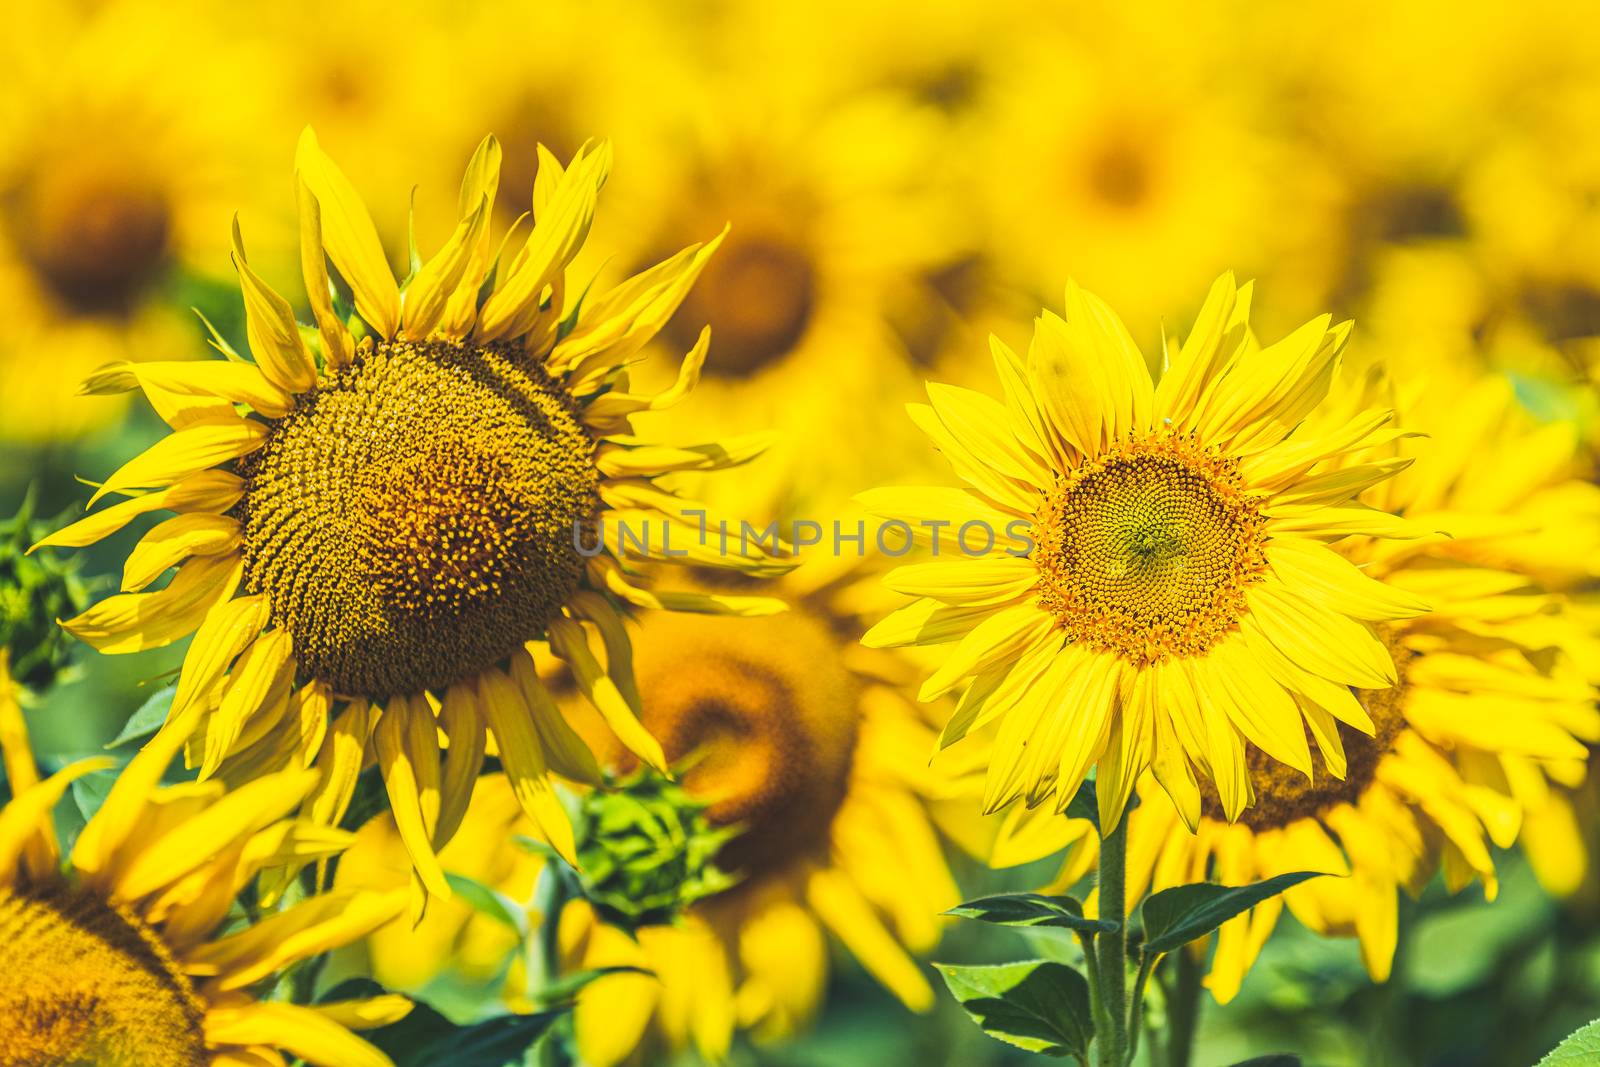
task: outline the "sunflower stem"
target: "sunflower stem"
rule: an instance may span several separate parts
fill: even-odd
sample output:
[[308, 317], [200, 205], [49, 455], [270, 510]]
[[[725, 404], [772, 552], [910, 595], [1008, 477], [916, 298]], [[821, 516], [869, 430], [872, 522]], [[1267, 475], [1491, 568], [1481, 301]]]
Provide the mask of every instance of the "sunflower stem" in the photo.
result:
[[1177, 973], [1173, 991], [1168, 1004], [1169, 1030], [1169, 1067], [1189, 1067], [1199, 1018], [1201, 985], [1200, 962], [1186, 945], [1174, 953]]
[[1126, 962], [1127, 948], [1125, 897], [1126, 819], [1119, 819], [1116, 828], [1102, 838], [1099, 856], [1097, 887], [1099, 918], [1117, 923], [1114, 931], [1099, 934], [1096, 939], [1101, 997], [1110, 1025], [1109, 1032], [1099, 1034], [1099, 1061], [1102, 1067], [1125, 1067], [1128, 1041], [1127, 1030], [1128, 1008]]

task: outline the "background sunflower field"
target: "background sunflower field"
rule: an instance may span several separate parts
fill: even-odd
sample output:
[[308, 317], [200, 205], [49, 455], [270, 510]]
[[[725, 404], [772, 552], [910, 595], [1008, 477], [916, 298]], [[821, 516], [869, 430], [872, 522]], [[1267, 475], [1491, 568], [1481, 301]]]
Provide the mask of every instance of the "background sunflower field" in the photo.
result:
[[[721, 0], [658, 4], [290, 0], [255, 6], [209, 0], [79, 0], [14, 6], [0, 49], [0, 517], [28, 513], [0, 535], [0, 634], [75, 611], [29, 599], [27, 545], [82, 511], [84, 487], [163, 432], [145, 406], [78, 394], [80, 381], [106, 362], [204, 359], [212, 336], [244, 349], [246, 325], [227, 242], [237, 216], [256, 272], [282, 286], [298, 276], [297, 196], [287, 166], [307, 125], [362, 193], [398, 277], [455, 229], [460, 166], [487, 132], [503, 147], [497, 235], [513, 224], [540, 167], [539, 145], [566, 161], [591, 138], [609, 138], [617, 162], [573, 277], [625, 276], [731, 228], [655, 348], [679, 358], [709, 322], [713, 337], [699, 388], [680, 406], [637, 424], [720, 436], [774, 431], [765, 457], [696, 491], [735, 513], [832, 518], [869, 486], [924, 480], [930, 454], [902, 409], [930, 380], [988, 385], [990, 333], [1020, 347], [1040, 306], [1055, 307], [1069, 275], [1117, 309], [1146, 353], [1188, 330], [1199, 298], [1225, 269], [1257, 282], [1256, 328], [1274, 338], [1325, 310], [1356, 323], [1348, 359], [1440, 383], [1494, 377], [1533, 424], [1565, 426], [1577, 444], [1578, 479], [1593, 482], [1600, 431], [1600, 40], [1590, 5], [1562, 0], [1502, 4], [1393, 0], [1300, 5], [1136, 3], [743, 3]], [[768, 924], [780, 959], [760, 965], [730, 1047], [688, 1039], [596, 1053], [596, 1063], [688, 1063], [721, 1056], [740, 1067], [985, 1067], [1045, 1061], [984, 1036], [942, 988], [926, 959], [996, 962], [1050, 949], [1046, 935], [935, 921], [958, 900], [1049, 883], [1060, 859], [994, 871], [972, 857], [985, 833], [925, 771], [934, 734], [892, 697], [894, 669], [857, 661], [835, 634], [809, 621], [770, 637], [791, 650], [794, 675], [863, 722], [839, 823], [829, 829], [834, 864], [886, 918], [864, 928], [773, 882], [771, 905], [735, 916], [712, 912], [679, 943], [591, 938], [582, 965], [663, 967], [701, 951], [692, 938]], [[1320, 938], [1286, 916], [1232, 1000], [1205, 1004], [1194, 1065], [1217, 1067], [1284, 1052], [1320, 1067], [1521, 1067], [1600, 1014], [1600, 786], [1578, 774], [1496, 859], [1499, 892], [1446, 892], [1444, 875], [1401, 900], [1399, 945], [1389, 982], [1371, 982], [1355, 940]], [[486, 796], [444, 862], [494, 898], [383, 931], [332, 965], [406, 989], [451, 1019], [492, 1014], [517, 998], [489, 975], [517, 929], [485, 913], [510, 907], [539, 925], [538, 862], [510, 842], [528, 831], [502, 797]], [[89, 754], [128, 758], [127, 729], [183, 662], [183, 644], [126, 658], [89, 655], [60, 639], [24, 705], [36, 755], [48, 770]], [[798, 573], [777, 594], [827, 620], [881, 616], [850, 575]], [[342, 880], [407, 870], [390, 827], [368, 824]], [[104, 544], [76, 554], [70, 587], [79, 600], [115, 589], [122, 557]], [[1596, 560], [1586, 573], [1550, 577], [1596, 630]], [[664, 679], [677, 646], [715, 639], [651, 620]], [[799, 758], [782, 745], [728, 755], [718, 781], [743, 782], [739, 760]], [[883, 884], [908, 872], [925, 899], [898, 915]], [[57, 823], [82, 825], [97, 797], [76, 785]], [[674, 361], [641, 363], [636, 380], [666, 388]], [[621, 1012], [652, 980], [614, 976]]]

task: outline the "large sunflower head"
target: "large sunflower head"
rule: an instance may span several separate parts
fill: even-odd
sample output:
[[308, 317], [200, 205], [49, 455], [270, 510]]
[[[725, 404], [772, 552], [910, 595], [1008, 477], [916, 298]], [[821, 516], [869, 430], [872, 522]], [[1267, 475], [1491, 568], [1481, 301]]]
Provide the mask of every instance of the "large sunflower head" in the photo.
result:
[[[1357, 536], [1338, 546], [1340, 555], [1372, 577], [1431, 602], [1429, 614], [1382, 623], [1376, 628], [1396, 667], [1396, 683], [1385, 689], [1354, 688], [1352, 697], [1374, 725], [1368, 733], [1338, 721], [1326, 735], [1308, 719], [1316, 753], [1312, 778], [1303, 777], [1247, 742], [1246, 763], [1251, 804], [1232, 822], [1214, 786], [1203, 787], [1196, 834], [1180, 834], [1172, 806], [1146, 802], [1129, 815], [1130, 893], [1208, 879], [1237, 886], [1291, 871], [1327, 872], [1221, 927], [1208, 985], [1220, 1001], [1232, 998], [1285, 905], [1304, 924], [1322, 934], [1357, 937], [1371, 977], [1388, 978], [1396, 945], [1399, 891], [1416, 894], [1440, 871], [1451, 892], [1479, 879], [1491, 899], [1498, 889], [1492, 847], [1509, 848], [1524, 830], [1544, 838], [1551, 784], [1581, 782], [1590, 745], [1600, 739], [1590, 627], [1541, 575], [1588, 563], [1600, 545], [1591, 520], [1595, 487], [1571, 475], [1577, 439], [1570, 427], [1538, 426], [1517, 411], [1507, 382], [1486, 374], [1444, 389], [1433, 375], [1424, 397], [1442, 392], [1451, 402], [1404, 401], [1405, 422], [1430, 436], [1418, 454], [1394, 457], [1402, 472], [1364, 495], [1432, 533], [1404, 542]], [[1095, 836], [1082, 824], [1036, 819], [1019, 810], [1009, 814], [996, 855], [1010, 865], [1071, 845], [1063, 877], [1074, 881], [1093, 854]], [[1530, 535], [1541, 539], [1540, 559], [1523, 550]], [[1343, 399], [1356, 408], [1363, 389]]]
[[[643, 722], [684, 767], [683, 787], [704, 803], [711, 823], [735, 831], [716, 861], [737, 879], [730, 887], [693, 905], [678, 925], [642, 927], [634, 941], [575, 907], [565, 922], [582, 967], [632, 964], [654, 973], [606, 978], [585, 989], [578, 1002], [578, 1037], [588, 1063], [624, 1063], [641, 1047], [696, 1048], [712, 1059], [724, 1054], [736, 1029], [767, 1039], [789, 1034], [813, 1018], [827, 984], [827, 933], [835, 935], [866, 969], [909, 1006], [923, 1011], [932, 1005], [932, 990], [909, 954], [931, 949], [940, 931], [936, 916], [958, 899], [925, 804], [941, 787], [924, 762], [934, 737], [920, 713], [897, 693], [907, 674], [898, 657], [855, 647], [850, 597], [860, 594], [859, 575], [822, 578], [808, 566], [784, 583], [793, 600], [791, 612], [762, 619], [649, 620], [639, 636], [636, 665], [644, 699]], [[621, 769], [636, 759], [614, 743], [600, 754]]]
[[[587, 145], [566, 167], [545, 153], [532, 193], [533, 225], [512, 231], [497, 254], [488, 227], [499, 182], [500, 146], [487, 137], [470, 161], [460, 195], [460, 220], [447, 244], [400, 286], [391, 274], [377, 232], [350, 183], [306, 131], [297, 156], [304, 274], [315, 327], [301, 327], [289, 305], [250, 267], [236, 226], [233, 255], [244, 297], [252, 362], [215, 337], [228, 362], [117, 364], [103, 368], [85, 386], [96, 393], [141, 389], [174, 432], [112, 474], [91, 499], [127, 495], [41, 543], [88, 545], [150, 511], [177, 512], [148, 531], [128, 556], [122, 591], [63, 625], [103, 652], [137, 652], [192, 634], [172, 713], [200, 712], [189, 754], [203, 778], [245, 779], [299, 760], [323, 770], [310, 808], [327, 823], [340, 816], [369, 743], [381, 767], [400, 831], [428, 891], [449, 895], [433, 853], [455, 832], [491, 736], [527, 810], [563, 855], [573, 857], [572, 831], [549, 783], [550, 772], [599, 785], [599, 769], [541, 686], [527, 645], [538, 640], [562, 660], [622, 743], [652, 766], [665, 767], [660, 745], [640, 726], [621, 613], [636, 606], [753, 613], [777, 606], [761, 598], [653, 594], [628, 575], [627, 558], [687, 559], [757, 575], [786, 569], [755, 545], [727, 555], [703, 530], [704, 513], [651, 481], [666, 472], [734, 467], [761, 450], [756, 438], [682, 447], [652, 445], [631, 433], [632, 414], [676, 401], [694, 384], [710, 338], [703, 331], [674, 385], [651, 396], [629, 391], [626, 365], [676, 308], [721, 238], [689, 248], [604, 293], [570, 300], [564, 273], [586, 237], [612, 159], [608, 145]], [[316, 710], [314, 727], [290, 712], [293, 692]]]
[[1400, 519], [1356, 502], [1357, 494], [1397, 469], [1370, 451], [1396, 437], [1388, 409], [1360, 409], [1334, 420], [1311, 420], [1328, 396], [1350, 327], [1321, 316], [1269, 347], [1259, 344], [1247, 326], [1250, 292], [1226, 275], [1216, 283], [1185, 343], [1166, 346], [1160, 382], [1152, 382], [1145, 359], [1111, 308], [1069, 282], [1065, 317], [1041, 315], [1026, 359], [993, 342], [1004, 399], [936, 384], [911, 412], [967, 485], [960, 489], [881, 488], [862, 497], [871, 511], [915, 528], [925, 540], [943, 534], [938, 560], [899, 567], [886, 578], [892, 589], [920, 598], [873, 627], [864, 640], [874, 646], [954, 643], [944, 662], [921, 688], [925, 700], [960, 687], [964, 694], [941, 739], [947, 746], [986, 723], [998, 721], [983, 802], [989, 812], [1019, 800], [1064, 808], [1091, 766], [1098, 765], [1102, 817], [1114, 826], [1138, 774], [1152, 766], [1191, 826], [1201, 813], [1196, 766], [1213, 781], [1224, 814], [1235, 819], [1250, 800], [1248, 745], [1308, 778], [1315, 769], [1307, 728], [1326, 755], [1339, 722], [1371, 735], [1377, 727], [1350, 690], [1388, 688], [1397, 670], [1375, 624], [1416, 615], [1426, 602], [1368, 578], [1328, 546], [1354, 533], [1389, 539], [1410, 532]]
[[289, 815], [314, 785], [316, 775], [297, 767], [229, 792], [219, 781], [160, 787], [160, 778], [183, 741], [178, 731], [165, 730], [125, 768], [65, 860], [54, 830], [53, 809], [71, 783], [112, 763], [104, 758], [80, 761], [41, 782], [0, 651], [0, 742], [13, 799], [0, 811], [0, 1046], [8, 1064], [133, 1064], [168, 1067], [281, 1062], [280, 1053], [316, 1064], [387, 1064], [388, 1059], [350, 1031], [402, 1018], [411, 1004], [399, 996], [304, 1006], [269, 1000], [261, 993], [292, 964], [360, 938], [402, 910], [405, 893], [341, 892], [321, 895], [242, 927], [229, 928], [230, 910], [240, 891], [266, 866], [288, 857], [311, 860], [336, 854], [350, 842], [350, 834]]

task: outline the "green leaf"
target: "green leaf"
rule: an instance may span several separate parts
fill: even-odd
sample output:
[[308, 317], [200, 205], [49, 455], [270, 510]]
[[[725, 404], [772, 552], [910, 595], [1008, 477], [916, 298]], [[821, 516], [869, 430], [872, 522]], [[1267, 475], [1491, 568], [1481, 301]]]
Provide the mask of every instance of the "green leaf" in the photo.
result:
[[1066, 809], [1065, 813], [1070, 818], [1085, 819], [1091, 822], [1099, 834], [1100, 830], [1097, 794], [1093, 779], [1086, 779], [1080, 785]]
[[108, 749], [115, 749], [130, 741], [152, 734], [164, 724], [174, 698], [176, 685], [171, 684], [156, 690], [129, 718], [116, 738], [104, 746]]
[[476, 911], [506, 926], [518, 934], [519, 939], [525, 942], [530, 935], [530, 927], [525, 908], [508, 896], [491, 887], [468, 877], [451, 872], [445, 872], [445, 877], [453, 892]]
[[1034, 960], [1007, 964], [978, 966], [936, 965], [952, 994], [986, 1034], [1027, 1051], [1062, 1057], [1086, 1058], [1093, 1029], [1087, 981], [1073, 969], [1061, 963]]
[[73, 800], [85, 823], [92, 820], [107, 798], [120, 773], [121, 768], [111, 768], [93, 772], [73, 781], [69, 787]]
[[1302, 1061], [1300, 1057], [1292, 1054], [1271, 1054], [1236, 1063], [1233, 1067], [1302, 1067]]
[[1070, 896], [1048, 896], [1032, 893], [1016, 893], [989, 896], [966, 902], [945, 912], [949, 915], [1003, 925], [1035, 927], [1045, 926], [1066, 928], [1085, 933], [1114, 932], [1118, 927], [1116, 921], [1084, 918], [1082, 904]]
[[1596, 1020], [1576, 1031], [1538, 1062], [1537, 1067], [1589, 1067], [1600, 1062], [1600, 1020]]
[[389, 1056], [398, 1067], [521, 1067], [528, 1048], [566, 1013], [567, 1008], [524, 1015], [505, 1015], [470, 1025], [458, 1026], [424, 1003], [417, 1003], [403, 1020], [363, 1035]]
[[1145, 953], [1166, 953], [1212, 932], [1228, 920], [1261, 902], [1311, 878], [1319, 876], [1319, 872], [1292, 872], [1245, 886], [1231, 887], [1210, 883], [1199, 883], [1176, 886], [1148, 897], [1142, 906]]

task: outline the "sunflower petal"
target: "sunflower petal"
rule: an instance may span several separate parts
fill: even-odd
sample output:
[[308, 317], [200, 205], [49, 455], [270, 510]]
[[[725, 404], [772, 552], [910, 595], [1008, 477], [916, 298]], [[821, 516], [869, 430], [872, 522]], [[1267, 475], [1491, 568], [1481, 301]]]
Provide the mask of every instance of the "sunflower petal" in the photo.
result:
[[389, 266], [376, 229], [357, 191], [333, 161], [322, 150], [309, 126], [301, 134], [296, 157], [297, 171], [319, 205], [323, 239], [328, 255], [353, 292], [358, 313], [382, 339], [394, 338], [399, 321], [400, 303], [398, 287]]

